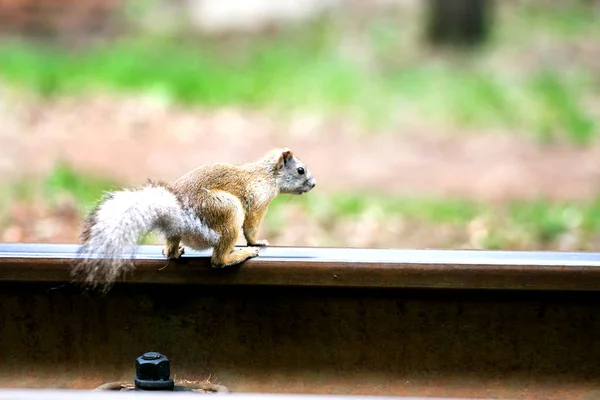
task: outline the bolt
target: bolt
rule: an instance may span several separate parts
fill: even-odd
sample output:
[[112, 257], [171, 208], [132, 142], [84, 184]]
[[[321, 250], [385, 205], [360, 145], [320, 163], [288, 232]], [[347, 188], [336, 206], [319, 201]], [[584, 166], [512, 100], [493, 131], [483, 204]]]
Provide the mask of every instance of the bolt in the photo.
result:
[[142, 390], [173, 390], [174, 382], [170, 378], [170, 362], [167, 357], [157, 352], [149, 352], [144, 354], [136, 359], [136, 369], [135, 388]]
[[153, 360], [158, 359], [163, 356], [159, 353], [155, 352], [148, 352], [141, 356], [145, 360]]

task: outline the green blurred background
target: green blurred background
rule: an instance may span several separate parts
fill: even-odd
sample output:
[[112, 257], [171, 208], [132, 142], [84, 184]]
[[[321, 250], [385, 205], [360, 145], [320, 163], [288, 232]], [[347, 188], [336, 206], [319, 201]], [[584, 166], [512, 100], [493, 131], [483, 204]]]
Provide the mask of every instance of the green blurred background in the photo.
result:
[[[249, 162], [272, 146], [289, 146], [306, 162], [319, 182], [316, 190], [302, 197], [282, 196], [271, 207], [261, 233], [275, 245], [592, 250], [600, 249], [600, 13], [600, 1], [340, 0], [298, 2], [269, 0], [241, 2], [218, 0], [110, 0], [51, 1], [17, 0], [0, 2], [0, 171], [1, 185], [0, 241], [77, 242], [81, 217], [106, 189], [142, 184], [146, 178], [174, 179], [199, 164], [218, 161]], [[161, 242], [152, 235], [146, 243]]]

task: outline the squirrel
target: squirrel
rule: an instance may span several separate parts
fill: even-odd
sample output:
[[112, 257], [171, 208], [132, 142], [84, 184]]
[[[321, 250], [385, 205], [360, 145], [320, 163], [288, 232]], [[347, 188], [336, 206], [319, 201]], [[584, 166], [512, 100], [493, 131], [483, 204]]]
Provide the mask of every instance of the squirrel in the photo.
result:
[[[104, 284], [107, 288], [123, 273], [133, 268], [132, 259], [139, 239], [152, 231], [160, 231], [166, 238], [166, 245], [161, 252], [168, 259], [178, 259], [184, 252], [183, 245], [198, 250], [213, 248], [211, 263], [214, 268], [222, 268], [236, 265], [258, 255], [260, 247], [269, 245], [267, 240], [257, 240], [257, 232], [270, 203], [279, 194], [302, 194], [311, 191], [317, 182], [304, 163], [287, 148], [271, 149], [256, 162], [237, 165], [222, 163], [203, 165], [183, 175], [172, 184], [150, 181], [144, 187], [125, 189], [107, 193], [88, 214], [83, 223], [78, 261], [74, 267], [73, 274], [87, 284], [93, 286]], [[242, 230], [248, 247], [232, 251]], [[131, 251], [131, 259], [124, 258], [126, 251]]]

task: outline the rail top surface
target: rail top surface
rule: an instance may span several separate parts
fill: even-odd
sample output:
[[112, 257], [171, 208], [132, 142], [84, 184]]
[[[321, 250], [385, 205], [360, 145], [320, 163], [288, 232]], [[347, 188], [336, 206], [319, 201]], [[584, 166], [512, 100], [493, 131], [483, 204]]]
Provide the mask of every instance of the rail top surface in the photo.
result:
[[[360, 249], [354, 248], [309, 248], [269, 247], [261, 249], [259, 256], [246, 262], [240, 268], [214, 269], [210, 267], [211, 250], [199, 252], [188, 250], [180, 260], [168, 262], [161, 253], [161, 246], [138, 246], [134, 264], [136, 269], [121, 280], [129, 283], [292, 286], [469, 289], [600, 290], [600, 253], [586, 252], [541, 252], [519, 251]], [[0, 282], [67, 282], [71, 280], [70, 270], [77, 257], [78, 245], [62, 244], [0, 244]]]

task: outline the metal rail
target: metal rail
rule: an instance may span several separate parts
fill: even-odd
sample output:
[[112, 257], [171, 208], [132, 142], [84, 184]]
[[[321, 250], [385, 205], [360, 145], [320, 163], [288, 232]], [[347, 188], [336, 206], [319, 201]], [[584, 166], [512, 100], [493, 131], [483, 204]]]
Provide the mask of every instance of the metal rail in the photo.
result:
[[[148, 351], [159, 351], [173, 360], [172, 378], [190, 382], [204, 382], [208, 377], [230, 389], [241, 400], [261, 398], [300, 400], [343, 399], [339, 397], [268, 396], [261, 393], [361, 395], [447, 398], [566, 399], [581, 400], [599, 398], [600, 367], [600, 257], [598, 253], [342, 249], [269, 247], [239, 268], [216, 270], [209, 266], [209, 252], [189, 252], [180, 260], [167, 264], [158, 246], [140, 246], [136, 259], [137, 269], [105, 296], [96, 296], [60, 283], [70, 281], [70, 266], [77, 256], [78, 245], [0, 244], [0, 387], [31, 389], [92, 389], [108, 382], [131, 381], [135, 358]], [[81, 398], [81, 392], [0, 391], [0, 398], [28, 400]], [[85, 393], [99, 400], [114, 393]], [[172, 395], [146, 394], [164, 398]]]
[[[78, 400], [83, 397], [87, 399], [96, 400], [112, 400], [116, 397], [114, 392], [95, 392], [72, 390], [0, 390], [0, 400]], [[297, 395], [265, 394], [238, 394], [216, 395], [212, 394], [208, 396], [226, 396], [235, 400], [467, 400], [455, 398], [412, 397], [356, 396], [324, 395]], [[119, 396], [127, 396], [130, 398], [138, 398], [160, 400], [198, 399], [198, 394], [194, 394], [182, 392], [139, 392], [133, 391], [120, 393]]]
[[[533, 252], [457, 250], [389, 250], [367, 249], [270, 247], [261, 249], [260, 256], [245, 263], [243, 267], [223, 270], [211, 269], [209, 261], [210, 251], [200, 252], [189, 251], [180, 260], [167, 262], [161, 253], [160, 246], [139, 246], [135, 261], [136, 271], [125, 278], [130, 283], [293, 286], [403, 288], [551, 290], [600, 291], [600, 253], [582, 252]], [[70, 267], [77, 257], [78, 245], [46, 244], [0, 244], [0, 282], [65, 282], [70, 280]]]

